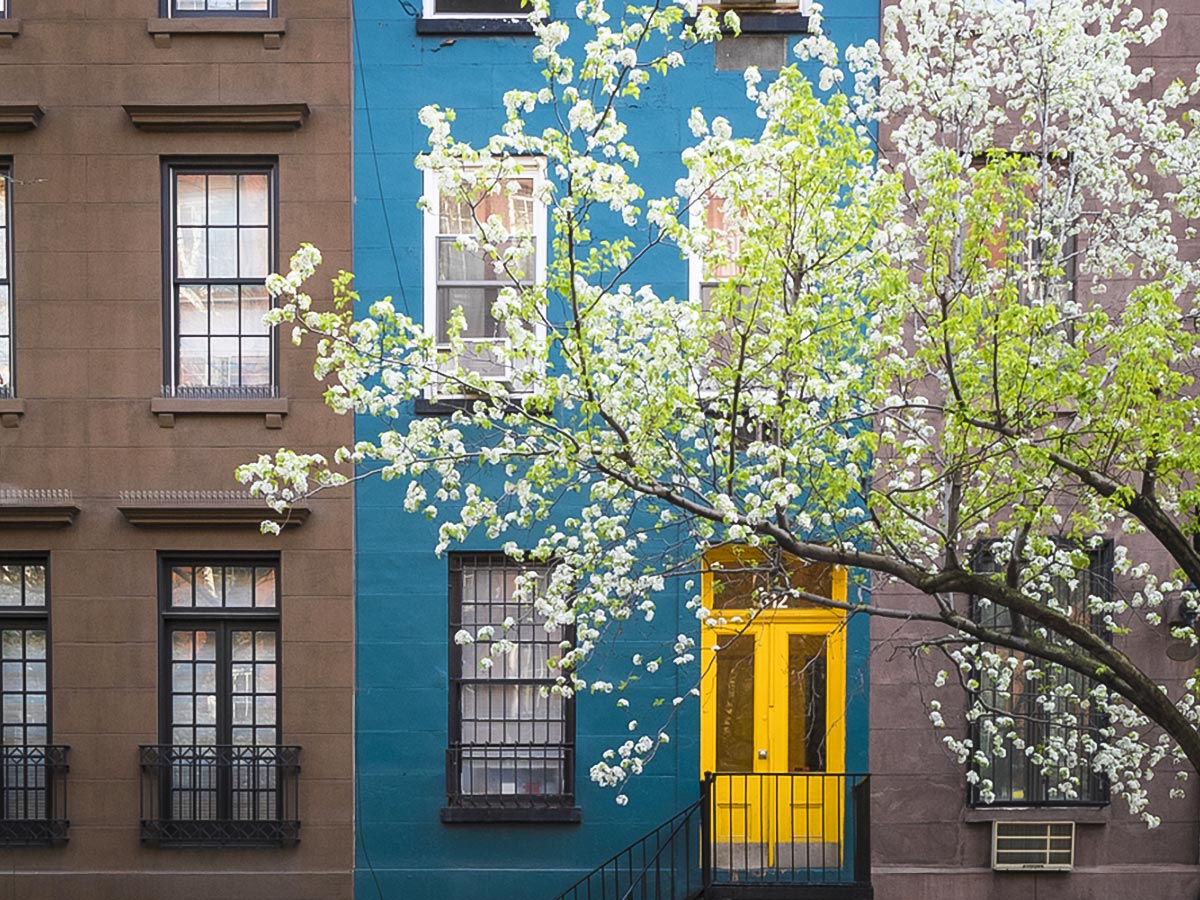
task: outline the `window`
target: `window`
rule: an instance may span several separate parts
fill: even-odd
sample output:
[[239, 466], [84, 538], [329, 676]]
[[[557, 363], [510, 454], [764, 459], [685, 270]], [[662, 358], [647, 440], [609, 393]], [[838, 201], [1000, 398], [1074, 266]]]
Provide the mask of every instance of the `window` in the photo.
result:
[[295, 772], [299, 748], [283, 746], [280, 725], [280, 647], [278, 562], [261, 558], [212, 559], [174, 558], [162, 560], [160, 714], [161, 746], [142, 748], [142, 767], [150, 776], [150, 801], [143, 795], [143, 839], [181, 843], [278, 843], [295, 838], [294, 799], [283, 784]]
[[258, 16], [267, 17], [275, 14], [275, 0], [162, 0], [163, 14], [172, 17], [207, 16]]
[[273, 396], [276, 382], [275, 342], [262, 318], [270, 306], [265, 280], [276, 259], [274, 215], [275, 171], [273, 164], [210, 166], [171, 164], [166, 169], [166, 204], [169, 209], [169, 232], [163, 246], [169, 247], [167, 315], [169, 353], [165, 373], [165, 392], [170, 396], [206, 398]]
[[[574, 799], [574, 723], [572, 702], [548, 690], [555, 684], [557, 673], [549, 664], [561, 653], [562, 630], [546, 631], [543, 622], [535, 618], [532, 598], [514, 596], [519, 574], [536, 571], [542, 584], [547, 570], [518, 565], [501, 554], [454, 554], [450, 559], [450, 743], [448, 767], [448, 799], [451, 807], [522, 810], [572, 807]], [[493, 652], [487, 641], [460, 644], [455, 638], [461, 628], [474, 635], [484, 626], [493, 627], [496, 641], [505, 638], [516, 644], [509, 653]], [[480, 665], [490, 654], [491, 666]]]
[[[426, 322], [435, 322], [439, 350], [449, 350], [448, 325], [453, 311], [461, 309], [467, 325], [462, 335], [468, 350], [456, 363], [466, 372], [499, 381], [510, 381], [512, 373], [506, 363], [491, 351], [506, 340], [502, 325], [493, 317], [493, 308], [502, 288], [516, 286], [509, 272], [497, 272], [494, 262], [483, 253], [462, 247], [462, 239], [479, 234], [479, 224], [497, 216], [508, 230], [532, 234], [533, 256], [522, 265], [520, 285], [525, 288], [544, 277], [546, 234], [546, 209], [538, 197], [542, 176], [541, 169], [531, 164], [517, 177], [479, 189], [477, 197], [450, 197], [439, 193], [435, 174], [427, 172], [425, 196], [432, 198], [434, 207], [426, 217], [426, 281], [425, 310]], [[460, 393], [448, 385], [443, 394]]]
[[481, 17], [522, 16], [528, 14], [530, 7], [528, 0], [524, 4], [522, 0], [425, 0], [424, 11], [425, 16], [445, 16], [462, 17], [477, 16]]
[[[11, 277], [13, 265], [11, 231], [11, 166], [0, 159], [0, 399], [14, 396], [13, 376], [14, 369], [13, 320], [14, 316]], [[4, 0], [0, 0], [0, 7], [4, 6]]]
[[48, 592], [48, 574], [46, 557], [0, 556], [0, 763], [0, 844], [48, 843], [66, 838], [65, 794], [66, 748], [51, 746]]
[[[1108, 802], [1108, 787], [1104, 777], [1092, 770], [1091, 755], [1081, 748], [1079, 765], [1068, 776], [1078, 782], [1075, 797], [1068, 797], [1058, 787], [1065, 779], [1043, 775], [1040, 766], [1023, 748], [1042, 748], [1051, 740], [1066, 736], [1066, 729], [1051, 722], [1035, 701], [1039, 694], [1022, 679], [1014, 679], [1010, 689], [1003, 691], [983, 676], [977, 697], [990, 712], [973, 725], [973, 739], [988, 758], [988, 766], [979, 768], [980, 779], [991, 779], [997, 805], [1102, 805]], [[1110, 596], [1112, 566], [1111, 545], [1106, 544], [1092, 553], [1090, 566], [1081, 572], [1074, 586], [1059, 578], [1055, 582], [1056, 599], [1080, 621], [1097, 631], [1103, 628], [1102, 620], [1087, 609], [1088, 596]], [[972, 617], [982, 625], [999, 630], [1011, 629], [1011, 614], [1007, 609], [972, 599]], [[1094, 682], [1084, 676], [1057, 666], [1042, 664], [1049, 682], [1072, 685], [1078, 695], [1086, 698]], [[1001, 734], [1015, 732], [1018, 742], [1007, 741], [1003, 755], [996, 754], [984, 728], [989, 719]], [[1079, 715], [1080, 730], [1094, 733], [1105, 724], [1098, 714], [1079, 709], [1077, 704], [1066, 711]], [[999, 571], [990, 551], [982, 550], [976, 556], [975, 571]], [[972, 786], [972, 804], [982, 804], [981, 786]], [[1006, 654], [1020, 658], [1020, 654], [1005, 650]]]
[[0, 0], [0, 19], [7, 18], [9, 15], [9, 9], [8, 5], [7, 0]]

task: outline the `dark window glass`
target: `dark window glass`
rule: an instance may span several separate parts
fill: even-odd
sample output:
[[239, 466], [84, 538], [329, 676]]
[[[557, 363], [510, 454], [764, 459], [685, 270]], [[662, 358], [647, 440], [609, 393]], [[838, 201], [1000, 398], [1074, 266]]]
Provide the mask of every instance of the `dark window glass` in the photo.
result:
[[518, 15], [530, 12], [528, 3], [523, 6], [522, 0], [434, 0], [434, 14], [443, 15], [483, 14], [490, 15]]
[[273, 169], [267, 168], [204, 170], [174, 166], [169, 174], [171, 218], [170, 253], [172, 344], [171, 388], [178, 394], [188, 396], [270, 396], [274, 381], [274, 341], [262, 318], [270, 306], [264, 280], [274, 266]]
[[50, 802], [47, 765], [50, 739], [49, 636], [47, 568], [45, 558], [0, 558], [0, 743], [3, 747], [0, 766], [0, 818], [9, 822], [47, 819]]
[[161, 696], [163, 743], [172, 747], [169, 802], [170, 818], [177, 820], [232, 818], [238, 820], [274, 819], [278, 809], [278, 766], [273, 754], [256, 751], [281, 745], [279, 654], [278, 564], [271, 560], [224, 562], [173, 560], [164, 563], [162, 598], [163, 623]]
[[[534, 613], [532, 596], [515, 596], [518, 575], [537, 570], [541, 584], [547, 571], [515, 564], [502, 555], [456, 555], [451, 558], [450, 612], [451, 732], [449, 792], [451, 803], [504, 806], [570, 805], [573, 801], [574, 728], [572, 702], [550, 691], [558, 674], [548, 663], [559, 656], [562, 630], [547, 630]], [[515, 645], [509, 652], [493, 651], [488, 640], [461, 644], [453, 638], [461, 628], [475, 635], [482, 626], [492, 626], [495, 640], [507, 639]], [[490, 666], [480, 663], [490, 657]]]
[[[990, 712], [973, 725], [975, 743], [988, 759], [988, 765], [979, 767], [979, 778], [992, 780], [995, 803], [1013, 805], [1107, 804], [1109, 788], [1103, 776], [1093, 771], [1091, 754], [1081, 749], [1079, 765], [1067, 777], [1077, 781], [1076, 797], [1068, 797], [1057, 787], [1068, 778], [1042, 775], [1042, 767], [1035, 759], [1038, 748], [1067, 734], [1065, 727], [1054, 724], [1036, 702], [1040, 690], [1015, 676], [1008, 690], [1003, 690], [982, 672], [977, 697]], [[1103, 631], [1103, 621], [1088, 610], [1088, 596], [1109, 597], [1112, 577], [1111, 547], [1107, 545], [1092, 553], [1089, 567], [1079, 572], [1073, 584], [1063, 579], [1055, 579], [1056, 600], [1078, 621], [1095, 630]], [[1012, 627], [1010, 610], [976, 599], [972, 601], [973, 617], [981, 624], [1004, 632]], [[1040, 664], [1048, 682], [1072, 685], [1078, 697], [1087, 698], [1095, 682], [1083, 675], [1051, 664]], [[1080, 731], [1095, 734], [1104, 724], [1102, 716], [1080, 708], [1076, 700], [1068, 711], [1079, 717]], [[991, 719], [1000, 733], [1015, 732], [1020, 746], [1006, 740], [1003, 754], [995, 753], [992, 736], [985, 733], [984, 724]], [[976, 571], [998, 571], [996, 564], [989, 551], [983, 550], [974, 558]], [[972, 801], [982, 803], [980, 786], [972, 787]], [[1022, 660], [1021, 653], [1002, 649], [1002, 653]], [[1012, 725], [996, 721], [1010, 717]], [[998, 648], [985, 645], [987, 652]]]

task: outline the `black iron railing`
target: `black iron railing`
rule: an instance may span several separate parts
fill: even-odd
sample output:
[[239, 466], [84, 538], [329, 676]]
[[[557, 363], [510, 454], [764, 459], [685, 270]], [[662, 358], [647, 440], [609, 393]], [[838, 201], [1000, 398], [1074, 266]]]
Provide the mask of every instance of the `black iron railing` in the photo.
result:
[[870, 787], [867, 775], [801, 772], [793, 773], [707, 773], [700, 785], [700, 800], [605, 862], [562, 893], [556, 900], [706, 900], [839, 898], [865, 900], [872, 897], [870, 862]]
[[702, 863], [702, 841], [705, 800], [702, 798], [602, 864], [560, 895], [556, 900], [687, 900], [701, 896], [704, 885], [704, 873]]
[[298, 796], [300, 748], [295, 746], [187, 745], [152, 745], [139, 748], [142, 773], [140, 809], [142, 840], [149, 843], [204, 846], [225, 845], [284, 845], [299, 841]]
[[224, 386], [206, 385], [162, 385], [163, 398], [209, 400], [242, 400], [273, 399], [279, 396], [278, 386], [272, 385], [228, 385]]
[[[870, 872], [870, 820], [868, 775], [799, 772], [795, 773], [719, 773], [706, 775], [706, 790], [709, 806], [708, 883], [714, 886], [753, 885], [760, 887], [777, 886], [791, 896], [803, 896], [792, 889], [798, 886], [845, 886], [847, 896], [869, 896]], [[714, 892], [722, 896], [734, 896], [727, 890]]]
[[67, 759], [69, 746], [30, 745], [26, 746], [5, 746], [0, 749], [0, 846], [43, 845], [66, 842], [69, 823], [67, 816]]
[[540, 808], [570, 806], [574, 805], [574, 746], [565, 743], [557, 744], [518, 744], [462, 745], [450, 747], [447, 752], [447, 800], [450, 807], [477, 808]]

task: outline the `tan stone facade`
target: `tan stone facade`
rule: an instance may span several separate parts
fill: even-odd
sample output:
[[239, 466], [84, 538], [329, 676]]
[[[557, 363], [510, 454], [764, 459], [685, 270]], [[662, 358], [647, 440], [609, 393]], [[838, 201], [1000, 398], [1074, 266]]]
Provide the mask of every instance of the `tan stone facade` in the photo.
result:
[[[276, 537], [262, 536], [241, 504], [195, 493], [236, 490], [234, 466], [284, 445], [330, 451], [352, 438], [353, 419], [331, 415], [312, 376], [310, 351], [278, 342], [278, 398], [163, 400], [164, 360], [171, 361], [170, 284], [164, 269], [164, 164], [178, 157], [191, 163], [264, 161], [276, 175], [277, 269], [302, 240], [323, 250], [329, 273], [351, 265], [351, 117], [350, 0], [279, 0], [273, 17], [165, 19], [158, 0], [11, 0], [9, 18], [0, 22], [0, 159], [10, 170], [15, 398], [0, 398], [0, 554], [44, 554], [49, 566], [50, 743], [69, 745], [68, 842], [51, 847], [0, 848], [6, 898], [54, 898], [350, 898], [353, 858], [353, 505], [350, 491], [314, 500], [308, 520]], [[163, 743], [168, 652], [160, 605], [160, 555], [175, 552], [213, 558], [249, 550], [279, 562], [278, 741], [300, 747], [298, 845], [177, 849], [143, 842], [138, 797], [147, 787], [139, 766], [139, 746]], [[69, 492], [69, 497], [29, 498], [30, 490]]]

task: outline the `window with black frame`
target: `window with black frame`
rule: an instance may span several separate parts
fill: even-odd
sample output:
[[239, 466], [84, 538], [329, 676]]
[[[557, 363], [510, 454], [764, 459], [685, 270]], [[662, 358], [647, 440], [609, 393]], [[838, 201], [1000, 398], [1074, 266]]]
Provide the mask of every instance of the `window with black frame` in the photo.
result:
[[266, 17], [275, 14], [275, 0], [163, 0], [163, 13], [173, 17], [226, 16], [255, 16]]
[[143, 748], [143, 767], [150, 777], [150, 797], [143, 796], [143, 837], [152, 841], [189, 843], [280, 843], [296, 839], [294, 785], [285, 784], [294, 773], [298, 748], [283, 746], [280, 725], [280, 635], [278, 562], [260, 558], [208, 559], [182, 558], [163, 560], [160, 714], [162, 745]]
[[[552, 690], [558, 673], [551, 663], [561, 654], [562, 629], [547, 630], [534, 612], [535, 586], [545, 584], [547, 569], [521, 565], [500, 554], [456, 554], [450, 557], [450, 742], [448, 758], [448, 798], [451, 809], [548, 811], [574, 808], [574, 723], [572, 702]], [[518, 591], [518, 577], [527, 572], [537, 572], [534, 590]], [[465, 642], [458, 633], [481, 634], [494, 636]], [[501, 639], [512, 643], [507, 651], [492, 646]]]
[[[1092, 755], [1082, 745], [1078, 749], [1078, 764], [1065, 776], [1044, 774], [1036, 756], [1050, 742], [1067, 738], [1068, 731], [1036, 702], [1042, 691], [1017, 674], [1005, 690], [983, 672], [978, 673], [980, 686], [975, 695], [988, 712], [973, 724], [973, 739], [989, 763], [976, 769], [981, 782], [990, 779], [994, 805], [1023, 806], [1104, 805], [1110, 801], [1107, 780], [1092, 768]], [[1107, 542], [1089, 553], [1090, 564], [1073, 579], [1053, 578], [1057, 604], [1070, 611], [1073, 618], [1096, 631], [1104, 631], [1102, 617], [1089, 610], [1088, 597], [1109, 598], [1112, 590], [1112, 546]], [[972, 618], [989, 628], [1007, 632], [1013, 625], [1009, 609], [972, 597]], [[1049, 682], [1072, 686], [1076, 698], [1087, 698], [1095, 682], [1081, 674], [1047, 662], [1039, 664]], [[1104, 724], [1103, 717], [1073, 701], [1057, 701], [1071, 704], [1065, 711], [1078, 717], [1080, 732], [1094, 735]], [[999, 572], [999, 567], [990, 551], [982, 547], [975, 555], [974, 566], [977, 572]], [[1018, 739], [1003, 741], [1003, 753], [996, 753], [992, 735], [985, 733], [985, 722], [991, 721], [1000, 735], [1015, 733]], [[971, 787], [971, 804], [984, 805], [983, 788], [978, 782]], [[1073, 782], [1075, 796], [1069, 796], [1060, 786], [1065, 782]], [[1000, 649], [1004, 655], [1022, 659], [1020, 652]], [[983, 651], [997, 651], [994, 645], [984, 645]]]
[[[13, 342], [13, 303], [11, 279], [12, 272], [11, 209], [11, 166], [0, 159], [0, 398], [14, 397], [13, 376], [14, 349]], [[0, 7], [4, 6], [5, 0], [0, 0]]]
[[49, 641], [49, 592], [47, 559], [35, 556], [0, 556], [0, 763], [0, 844], [48, 843], [66, 838], [65, 791], [66, 748], [51, 745]]
[[172, 396], [202, 398], [250, 398], [274, 396], [276, 383], [275, 344], [263, 317], [271, 305], [264, 281], [275, 264], [275, 168], [272, 163], [223, 165], [170, 164], [166, 171], [166, 204], [169, 209], [169, 230], [163, 245], [169, 249], [169, 293], [166, 319], [170, 329], [165, 391]]
[[529, 0], [426, 0], [426, 14], [438, 16], [518, 16], [528, 14], [531, 7]]

